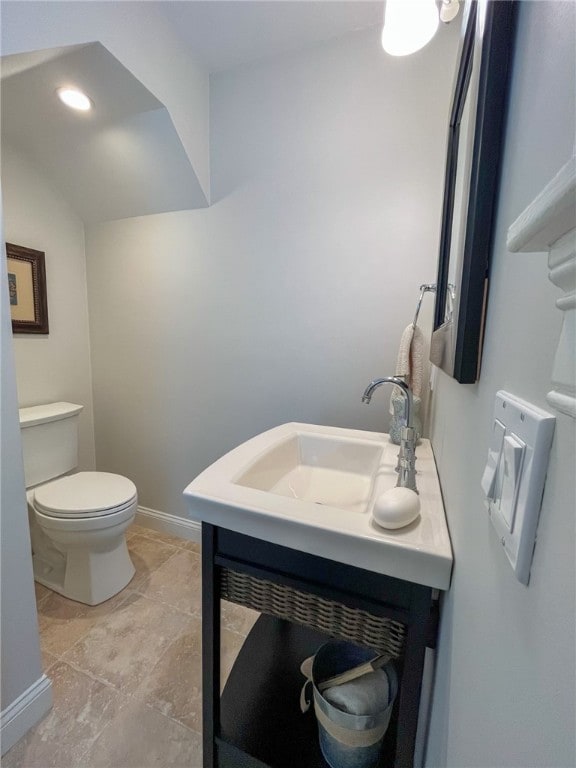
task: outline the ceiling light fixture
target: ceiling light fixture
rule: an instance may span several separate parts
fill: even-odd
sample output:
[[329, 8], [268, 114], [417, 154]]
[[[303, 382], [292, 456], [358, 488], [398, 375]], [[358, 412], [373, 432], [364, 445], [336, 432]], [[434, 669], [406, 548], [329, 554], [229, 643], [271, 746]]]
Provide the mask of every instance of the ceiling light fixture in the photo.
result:
[[438, 27], [439, 21], [438, 9], [435, 0], [386, 0], [384, 23], [382, 34], [382, 45], [385, 51], [391, 55], [398, 56], [409, 55], [424, 47], [433, 37]]
[[89, 97], [80, 90], [72, 87], [62, 87], [57, 89], [57, 94], [59, 98], [64, 104], [70, 108], [81, 111], [87, 111], [92, 108], [93, 104]]

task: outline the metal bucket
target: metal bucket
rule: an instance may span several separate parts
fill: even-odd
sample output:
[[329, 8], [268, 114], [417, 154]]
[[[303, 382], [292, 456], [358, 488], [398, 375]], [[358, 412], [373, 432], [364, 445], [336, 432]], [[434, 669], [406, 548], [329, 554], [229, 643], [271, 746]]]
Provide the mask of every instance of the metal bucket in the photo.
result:
[[346, 712], [333, 705], [317, 688], [317, 684], [333, 676], [340, 674], [374, 658], [374, 651], [356, 646], [343, 641], [331, 641], [322, 646], [313, 658], [311, 682], [313, 686], [314, 709], [318, 721], [319, 739], [322, 754], [331, 768], [374, 768], [377, 764], [384, 736], [388, 727], [392, 710], [398, 687], [397, 677], [393, 664], [389, 662], [380, 670], [388, 677], [388, 694], [385, 701], [375, 701], [373, 708], [368, 714], [357, 715]]

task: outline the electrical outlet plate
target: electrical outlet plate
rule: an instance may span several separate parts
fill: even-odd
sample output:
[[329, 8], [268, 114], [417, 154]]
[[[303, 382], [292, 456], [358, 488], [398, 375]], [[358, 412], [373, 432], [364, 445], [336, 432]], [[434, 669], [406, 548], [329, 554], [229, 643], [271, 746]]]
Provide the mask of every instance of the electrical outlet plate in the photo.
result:
[[551, 414], [503, 390], [497, 391], [488, 458], [481, 484], [486, 497], [490, 518], [510, 563], [519, 581], [528, 584], [537, 528], [550, 452], [556, 420]]

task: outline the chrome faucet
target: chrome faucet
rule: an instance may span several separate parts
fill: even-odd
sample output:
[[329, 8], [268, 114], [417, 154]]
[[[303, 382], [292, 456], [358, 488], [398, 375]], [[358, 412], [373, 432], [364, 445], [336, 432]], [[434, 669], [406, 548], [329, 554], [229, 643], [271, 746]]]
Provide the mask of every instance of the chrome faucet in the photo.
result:
[[371, 382], [363, 393], [362, 402], [369, 405], [374, 391], [383, 384], [389, 383], [399, 387], [405, 397], [405, 418], [406, 424], [401, 429], [401, 439], [396, 470], [398, 474], [397, 486], [408, 488], [418, 493], [415, 477], [416, 473], [415, 467], [416, 455], [415, 457], [416, 433], [412, 423], [413, 409], [413, 397], [410, 388], [402, 378], [394, 376], [376, 379]]

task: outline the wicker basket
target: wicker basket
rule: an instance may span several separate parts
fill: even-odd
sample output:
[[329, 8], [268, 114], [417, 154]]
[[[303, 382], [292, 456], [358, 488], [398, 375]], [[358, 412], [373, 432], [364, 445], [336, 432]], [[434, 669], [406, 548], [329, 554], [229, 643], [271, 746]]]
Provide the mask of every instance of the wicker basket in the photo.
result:
[[222, 568], [220, 588], [222, 598], [264, 613], [295, 622], [343, 639], [373, 648], [381, 653], [386, 653], [393, 659], [397, 659], [402, 655], [405, 638], [405, 626], [400, 622], [385, 618], [375, 616], [365, 611], [349, 608], [340, 603], [327, 600], [314, 595], [245, 574]]

